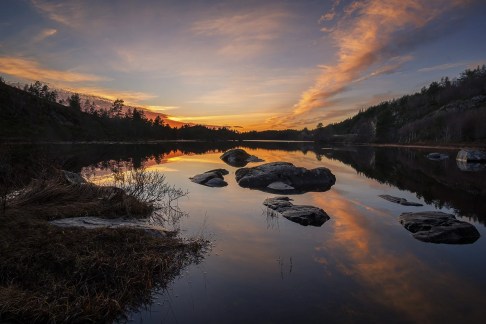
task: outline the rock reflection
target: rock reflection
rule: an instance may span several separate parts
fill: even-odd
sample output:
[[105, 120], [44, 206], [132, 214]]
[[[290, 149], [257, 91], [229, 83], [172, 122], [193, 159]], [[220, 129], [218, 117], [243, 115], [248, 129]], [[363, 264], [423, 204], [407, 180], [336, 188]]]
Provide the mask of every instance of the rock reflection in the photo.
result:
[[423, 198], [426, 203], [434, 205], [439, 208], [446, 207], [452, 208], [461, 216], [486, 224], [486, 204], [482, 203], [486, 200], [486, 170], [481, 172], [463, 172], [458, 168], [454, 159], [448, 159], [438, 162], [428, 160], [425, 153], [428, 149], [392, 148], [355, 147], [343, 149], [336, 149], [325, 151], [324, 155], [330, 159], [335, 159], [353, 167], [357, 172], [380, 182], [394, 186], [401, 190], [407, 190], [416, 193], [418, 198]]
[[420, 323], [437, 322], [458, 322], [467, 319], [480, 322], [484, 314], [477, 307], [471, 306], [467, 315], [464, 314], [464, 300], [471, 300], [472, 304], [485, 298], [483, 291], [461, 276], [441, 265], [439, 270], [428, 260], [422, 260], [412, 251], [401, 249], [391, 242], [394, 239], [382, 232], [390, 229], [379, 227], [358, 208], [344, 197], [332, 190], [327, 198], [313, 194], [313, 200], [318, 204], [326, 207], [334, 216], [336, 229], [334, 239], [316, 247], [315, 262], [322, 264], [326, 272], [332, 276], [332, 271], [336, 271], [356, 281], [359, 286], [358, 290], [349, 292], [363, 304], [371, 305], [370, 300], [398, 313], [409, 321]]

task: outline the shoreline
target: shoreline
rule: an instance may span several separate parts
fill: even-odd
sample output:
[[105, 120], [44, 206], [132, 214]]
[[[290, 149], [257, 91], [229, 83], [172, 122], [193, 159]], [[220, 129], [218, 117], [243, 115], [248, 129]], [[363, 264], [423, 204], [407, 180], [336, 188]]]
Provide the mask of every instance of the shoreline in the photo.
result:
[[39, 141], [10, 141], [0, 142], [3, 145], [153, 145], [169, 143], [212, 143], [216, 144], [221, 143], [243, 143], [247, 142], [256, 143], [277, 143], [314, 144], [318, 146], [327, 145], [332, 147], [336, 146], [359, 146], [382, 147], [399, 147], [406, 148], [429, 149], [445, 149], [450, 150], [466, 148], [481, 149], [486, 149], [486, 143], [450, 143], [446, 144], [426, 143], [409, 144], [391, 143], [328, 143], [315, 141], [295, 140], [266, 140], [224, 140], [220, 141], [194, 140], [146, 140], [124, 141]]

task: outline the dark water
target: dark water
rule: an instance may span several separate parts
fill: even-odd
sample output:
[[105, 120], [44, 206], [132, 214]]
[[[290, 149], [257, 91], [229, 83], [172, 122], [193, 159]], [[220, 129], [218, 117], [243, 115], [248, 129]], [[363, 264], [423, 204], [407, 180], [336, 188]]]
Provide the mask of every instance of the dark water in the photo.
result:
[[[486, 171], [472, 172], [460, 171], [455, 160], [456, 150], [438, 150], [451, 156], [447, 161], [430, 161], [424, 155], [437, 150], [358, 147], [325, 148], [306, 143], [252, 143], [213, 144], [193, 143], [176, 143], [160, 145], [91, 145], [36, 147], [23, 147], [24, 152], [41, 155], [46, 159], [56, 158], [58, 164], [74, 171], [96, 169], [98, 176], [109, 163], [129, 161], [135, 165], [145, 165], [148, 169], [163, 172], [169, 182], [189, 191], [189, 196], [179, 201], [179, 206], [190, 216], [182, 218], [179, 225], [184, 236], [204, 234], [215, 246], [202, 263], [191, 266], [165, 290], [155, 293], [154, 303], [145, 309], [129, 315], [129, 321], [148, 323], [296, 323], [363, 323], [376, 322], [431, 323], [484, 322], [486, 294]], [[322, 207], [332, 218], [320, 227], [305, 227], [282, 218], [268, 216], [262, 204], [264, 199], [276, 195], [238, 187], [234, 177], [235, 168], [225, 164], [218, 158], [225, 149], [239, 146], [268, 162], [287, 161], [308, 168], [327, 166], [336, 176], [337, 182], [330, 191], [292, 196], [295, 204], [306, 204]], [[440, 210], [454, 214], [460, 219], [474, 224], [482, 236], [473, 244], [463, 245], [434, 244], [417, 241], [397, 221], [402, 212]], [[230, 184], [224, 188], [210, 188], [192, 183], [188, 178], [204, 171], [223, 167], [231, 172], [224, 179]], [[424, 207], [409, 207], [391, 203], [377, 196], [387, 194], [423, 203]]]

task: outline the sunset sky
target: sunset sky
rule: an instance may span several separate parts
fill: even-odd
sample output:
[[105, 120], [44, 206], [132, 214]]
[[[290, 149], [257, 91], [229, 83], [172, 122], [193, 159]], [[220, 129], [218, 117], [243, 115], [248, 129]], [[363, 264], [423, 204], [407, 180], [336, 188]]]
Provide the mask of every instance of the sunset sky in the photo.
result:
[[446, 0], [390, 0], [344, 1], [266, 0], [225, 1], [181, 0], [166, 1], [146, 0], [140, 1], [118, 0], [109, 1], [89, 0], [2, 0], [0, 14], [0, 74], [8, 81], [28, 82], [38, 79], [52, 86], [110, 98], [121, 98], [130, 104], [143, 106], [170, 115], [174, 120], [215, 125], [240, 126], [245, 130], [256, 129], [313, 128], [321, 121], [324, 125], [350, 117], [361, 108], [414, 91], [443, 76], [455, 77], [465, 69], [486, 63], [486, 1]]

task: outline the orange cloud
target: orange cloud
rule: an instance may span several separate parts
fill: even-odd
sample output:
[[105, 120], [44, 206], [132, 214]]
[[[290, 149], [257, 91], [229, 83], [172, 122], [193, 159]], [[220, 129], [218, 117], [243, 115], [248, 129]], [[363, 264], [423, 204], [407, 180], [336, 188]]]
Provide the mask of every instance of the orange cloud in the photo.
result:
[[[399, 41], [406, 41], [412, 39], [420, 41], [419, 31], [446, 11], [466, 3], [466, 0], [440, 0], [430, 1], [408, 0], [372, 0], [368, 1], [356, 1], [342, 9], [342, 13], [333, 27], [324, 27], [337, 48], [337, 64], [325, 67], [313, 86], [302, 94], [298, 103], [294, 106], [292, 114], [280, 121], [284, 125], [298, 116], [316, 109], [328, 106], [330, 98], [344, 91], [351, 83], [366, 79], [370, 77], [394, 71], [402, 64], [409, 60], [410, 56], [396, 56], [400, 46]], [[335, 5], [330, 13], [322, 15], [321, 22], [330, 20], [337, 15]], [[365, 71], [378, 65], [376, 71], [368, 75], [362, 76]]]
[[70, 91], [104, 98], [111, 100], [114, 100], [120, 98], [124, 100], [126, 104], [133, 105], [138, 105], [140, 101], [156, 98], [158, 96], [142, 92], [130, 91], [117, 91], [115, 90], [96, 87], [73, 87], [71, 88], [65, 88]]
[[37, 62], [33, 60], [17, 57], [12, 57], [4, 56], [0, 58], [0, 72], [6, 74], [24, 79], [33, 80], [45, 80], [63, 82], [71, 82], [102, 81], [107, 79], [99, 76], [71, 71], [64, 71], [51, 69], [43, 67]]

